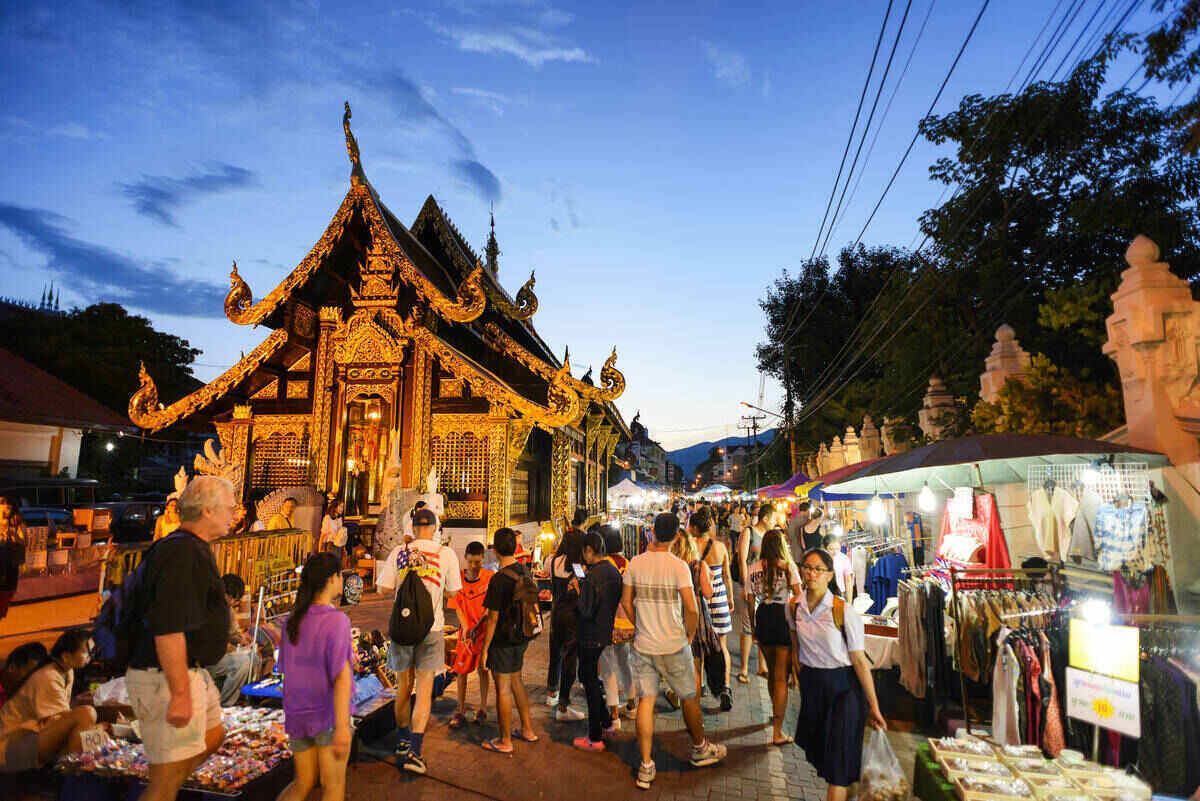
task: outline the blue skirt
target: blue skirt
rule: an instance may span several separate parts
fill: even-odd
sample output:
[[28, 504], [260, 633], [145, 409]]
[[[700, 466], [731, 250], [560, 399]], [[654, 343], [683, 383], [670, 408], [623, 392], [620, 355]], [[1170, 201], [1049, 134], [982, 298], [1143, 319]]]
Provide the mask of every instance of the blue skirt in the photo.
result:
[[860, 779], [866, 712], [865, 694], [852, 667], [825, 669], [802, 667], [799, 674], [801, 701], [794, 742], [803, 750], [808, 761], [814, 765], [819, 776], [832, 786], [847, 787]]

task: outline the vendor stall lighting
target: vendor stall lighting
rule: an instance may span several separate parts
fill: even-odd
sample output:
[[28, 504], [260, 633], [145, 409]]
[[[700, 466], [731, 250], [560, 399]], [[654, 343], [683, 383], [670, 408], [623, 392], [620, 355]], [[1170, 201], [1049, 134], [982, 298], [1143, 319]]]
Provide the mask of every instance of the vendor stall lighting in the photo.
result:
[[1086, 621], [1092, 624], [1107, 624], [1111, 622], [1112, 614], [1111, 606], [1107, 602], [1097, 599], [1093, 599], [1084, 602], [1081, 606], [1082, 615]]
[[936, 497], [933, 491], [925, 484], [919, 494], [918, 499], [918, 507], [920, 511], [930, 513], [934, 511], [936, 507]]
[[1101, 477], [1095, 466], [1090, 466], [1083, 471], [1081, 478], [1085, 486], [1090, 487], [1095, 487]]
[[839, 523], [834, 525], [832, 530], [834, 535], [839, 538], [844, 535], [844, 527]]
[[869, 522], [875, 525], [880, 525], [884, 523], [886, 519], [886, 515], [883, 502], [877, 493], [869, 503], [868, 510], [868, 518]]
[[115, 442], [109, 441], [105, 443], [105, 451], [112, 452], [115, 448]]

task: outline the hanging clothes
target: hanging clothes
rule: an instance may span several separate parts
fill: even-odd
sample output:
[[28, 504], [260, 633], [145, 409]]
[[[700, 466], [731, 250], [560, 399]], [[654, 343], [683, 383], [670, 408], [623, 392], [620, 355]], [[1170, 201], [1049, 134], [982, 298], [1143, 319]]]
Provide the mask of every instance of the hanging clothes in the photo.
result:
[[1145, 546], [1148, 530], [1149, 516], [1146, 504], [1135, 503], [1125, 507], [1118, 507], [1111, 503], [1102, 503], [1097, 509], [1093, 535], [1098, 552], [1097, 559], [1100, 570], [1110, 571], [1119, 569], [1121, 565], [1135, 556]]
[[1021, 741], [1019, 725], [1018, 692], [1018, 682], [1020, 675], [1019, 663], [1013, 650], [1006, 641], [1010, 632], [1006, 627], [999, 632], [996, 639], [997, 647], [997, 657], [993, 671], [993, 706], [992, 729], [993, 736], [1000, 745], [1020, 745]]
[[1077, 556], [1089, 561], [1095, 561], [1096, 553], [1093, 536], [1094, 523], [1097, 509], [1103, 502], [1101, 496], [1095, 490], [1087, 488], [1080, 484], [1078, 490], [1079, 506], [1072, 527], [1072, 537], [1068, 552], [1069, 556]]
[[1041, 745], [1046, 754], [1055, 759], [1065, 747], [1065, 739], [1062, 719], [1063, 715], [1053, 670], [1050, 641], [1045, 632], [1039, 634], [1041, 642], [1042, 669], [1041, 674], [1043, 680], [1049, 687], [1049, 700], [1046, 706]]
[[[970, 488], [957, 488], [953, 499], [947, 503], [941, 523], [937, 552], [940, 562], [949, 566], [1003, 568], [1012, 566], [1007, 545], [1001, 526], [998, 509], [994, 496], [989, 493], [976, 493]], [[960, 586], [971, 587], [970, 582], [963, 582]]]
[[1033, 531], [1034, 540], [1043, 557], [1054, 562], [1062, 561], [1069, 553], [1072, 537], [1072, 528], [1080, 504], [1073, 495], [1058, 485], [1052, 487], [1052, 492], [1048, 493], [1044, 487], [1036, 489], [1029, 497], [1026, 508]]
[[867, 572], [867, 592], [874, 601], [868, 611], [869, 614], [881, 614], [889, 598], [897, 596], [899, 583], [903, 568], [908, 566], [907, 560], [903, 554], [890, 553], [879, 557]]
[[924, 698], [926, 694], [926, 651], [929, 646], [926, 634], [925, 614], [924, 607], [926, 596], [922, 581], [908, 580], [900, 583], [898, 587], [899, 611], [899, 628], [898, 659], [900, 666], [900, 684], [916, 698]]
[[1141, 691], [1142, 736], [1137, 742], [1137, 757], [1140, 770], [1158, 794], [1189, 798], [1200, 784], [1200, 715], [1197, 711], [1197, 691], [1195, 682], [1176, 666], [1160, 656], [1142, 662], [1140, 687]]

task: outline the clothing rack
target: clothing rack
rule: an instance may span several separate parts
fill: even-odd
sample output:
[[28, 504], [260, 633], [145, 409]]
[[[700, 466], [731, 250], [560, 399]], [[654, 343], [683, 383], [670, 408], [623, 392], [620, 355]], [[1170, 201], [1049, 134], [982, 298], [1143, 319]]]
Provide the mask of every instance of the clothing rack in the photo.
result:
[[[951, 615], [955, 624], [955, 654], [962, 654], [962, 626], [959, 617], [958, 593], [960, 592], [959, 581], [968, 579], [972, 584], [981, 583], [1003, 583], [1011, 585], [1015, 581], [1050, 581], [1052, 589], [1057, 586], [1057, 565], [1051, 564], [1044, 568], [966, 568], [954, 566], [949, 568], [951, 589], [950, 600]], [[971, 732], [971, 714], [967, 697], [965, 676], [961, 664], [958, 673], [965, 728], [969, 735]]]
[[1148, 463], [1141, 462], [1128, 462], [1113, 464], [1103, 462], [1098, 465], [1092, 463], [1039, 465], [1029, 467], [1027, 474], [1027, 497], [1032, 497], [1037, 490], [1045, 490], [1046, 482], [1051, 481], [1058, 487], [1070, 492], [1077, 486], [1096, 492], [1103, 501], [1111, 502], [1121, 495], [1127, 495], [1133, 502], [1149, 503], [1151, 499]]

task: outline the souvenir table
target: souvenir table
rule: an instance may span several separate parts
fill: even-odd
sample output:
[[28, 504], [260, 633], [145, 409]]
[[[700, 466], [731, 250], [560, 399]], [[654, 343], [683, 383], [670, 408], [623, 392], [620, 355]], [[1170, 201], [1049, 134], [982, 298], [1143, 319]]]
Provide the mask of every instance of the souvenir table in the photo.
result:
[[[283, 728], [283, 712], [279, 710], [233, 707], [222, 711], [226, 735], [220, 748], [191, 775], [179, 797], [195, 801], [207, 798], [241, 798], [250, 801], [271, 801], [291, 779], [293, 767], [291, 754]], [[55, 766], [60, 773], [59, 801], [118, 801], [137, 793], [149, 774], [143, 746], [139, 743], [111, 738], [95, 752], [71, 754], [62, 757]]]

